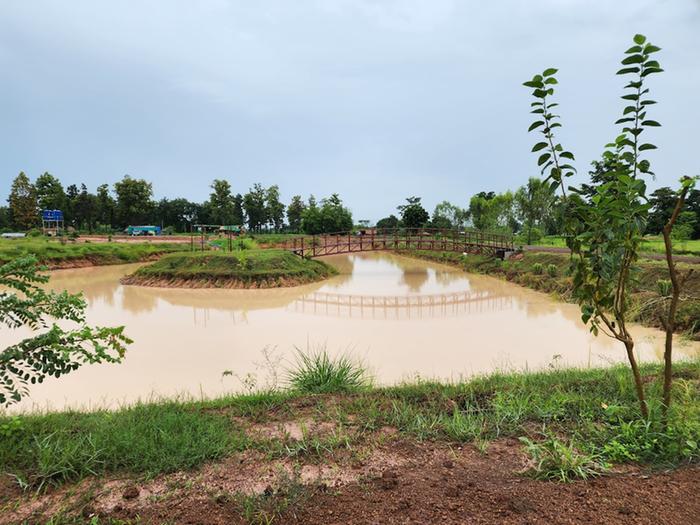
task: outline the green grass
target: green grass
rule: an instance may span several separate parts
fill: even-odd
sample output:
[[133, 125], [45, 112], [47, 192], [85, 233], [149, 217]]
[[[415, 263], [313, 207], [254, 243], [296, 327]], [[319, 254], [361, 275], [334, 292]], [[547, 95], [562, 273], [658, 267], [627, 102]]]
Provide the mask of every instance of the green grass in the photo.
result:
[[[569, 254], [541, 252], [524, 252], [522, 259], [502, 261], [489, 256], [465, 255], [455, 252], [412, 251], [402, 252], [407, 255], [457, 266], [468, 272], [486, 274], [504, 278], [523, 286], [554, 295], [565, 301], [572, 300], [573, 285], [569, 272], [570, 261]], [[664, 307], [664, 303], [658, 300], [658, 281], [668, 279], [668, 272], [665, 261], [644, 259], [638, 262], [633, 271], [631, 292], [631, 320], [660, 329], [660, 309]], [[677, 331], [695, 339], [700, 338], [700, 272], [697, 264], [678, 263], [677, 267], [684, 272], [692, 268], [696, 269], [684, 283], [683, 297], [678, 308], [676, 325]]]
[[91, 413], [69, 412], [38, 415], [26, 415], [15, 418], [21, 425], [4, 437], [0, 446], [0, 467], [16, 477], [20, 484], [40, 488], [111, 471], [125, 471], [150, 475], [190, 468], [245, 447], [245, 437], [225, 419], [177, 402], [165, 402], [154, 404], [141, 404], [114, 412], [101, 411]]
[[[700, 239], [695, 240], [681, 241], [674, 241], [674, 253], [685, 255], [695, 255], [700, 256]], [[665, 253], [664, 239], [660, 236], [646, 236], [642, 242], [641, 251], [647, 253]], [[561, 236], [546, 236], [532, 243], [536, 246], [551, 246], [565, 248], [566, 244], [565, 239]]]
[[282, 243], [292, 238], [300, 236], [304, 234], [294, 233], [247, 233], [243, 238], [247, 238], [253, 240], [259, 244], [265, 244], [272, 245]]
[[46, 264], [59, 263], [74, 260], [89, 260], [95, 264], [114, 264], [136, 262], [157, 254], [179, 251], [190, 248], [181, 244], [165, 243], [103, 243], [75, 242], [67, 241], [64, 245], [55, 239], [42, 238], [8, 239], [0, 239], [0, 264], [8, 262], [18, 257], [34, 253], [41, 262]]
[[[115, 411], [77, 412], [0, 416], [0, 471], [10, 474], [27, 487], [39, 488], [106, 473], [127, 473], [154, 476], [161, 473], [192, 468], [248, 448], [266, 451], [273, 457], [324, 459], [339, 449], [351, 449], [383, 427], [394, 426], [405, 438], [453, 443], [473, 443], [484, 449], [490, 440], [502, 437], [525, 437], [533, 444], [529, 449], [539, 466], [534, 476], [561, 479], [594, 475], [603, 466], [630, 461], [657, 466], [669, 466], [700, 461], [700, 362], [686, 362], [675, 365], [674, 401], [667, 429], [660, 423], [660, 366], [642, 365], [651, 407], [651, 420], [641, 420], [629, 370], [624, 365], [606, 369], [565, 369], [531, 373], [495, 374], [457, 383], [419, 382], [380, 388], [364, 388], [348, 394], [307, 395], [294, 390], [267, 392], [199, 401], [162, 401], [123, 408]], [[246, 434], [246, 422], [306, 420], [311, 412], [316, 420], [334, 422], [335, 432], [324, 436], [305, 435], [300, 441], [281, 438], [255, 438]]]
[[300, 393], [312, 394], [356, 392], [370, 385], [370, 381], [367, 372], [362, 365], [345, 355], [331, 358], [325, 350], [309, 351], [296, 350], [296, 366], [288, 372], [288, 381], [292, 389]]
[[271, 285], [282, 284], [286, 281], [296, 284], [320, 280], [336, 273], [332, 267], [320, 261], [305, 259], [284, 250], [268, 249], [270, 250], [244, 250], [232, 252], [199, 252], [168, 255], [154, 263], [139, 269], [133, 275], [134, 283], [151, 279], [166, 281], [190, 281], [208, 284], [214, 286], [235, 282], [253, 285]]

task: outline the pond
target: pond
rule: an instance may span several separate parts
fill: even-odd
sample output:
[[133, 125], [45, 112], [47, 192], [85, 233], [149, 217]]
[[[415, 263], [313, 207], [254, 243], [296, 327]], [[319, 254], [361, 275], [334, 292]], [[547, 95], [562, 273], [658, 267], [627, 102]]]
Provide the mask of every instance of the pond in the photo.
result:
[[[590, 367], [625, 361], [623, 345], [604, 336], [593, 337], [580, 320], [579, 307], [554, 301], [546, 295], [491, 277], [465, 273], [455, 268], [380, 252], [360, 254], [327, 257], [323, 260], [337, 267], [341, 274], [324, 282], [292, 288], [260, 290], [202, 290], [150, 288], [120, 285], [119, 279], [140, 265], [105, 266], [52, 272], [51, 288], [84, 293], [88, 303], [88, 321], [94, 325], [126, 325], [126, 334], [134, 340], [122, 364], [86, 366], [69, 375], [31, 387], [30, 396], [12, 410], [117, 407], [122, 404], [164, 396], [210, 396], [284, 384], [287, 369], [293, 365], [295, 349], [325, 349], [332, 354], [346, 353], [363, 362], [380, 385], [418, 378], [452, 380], [493, 371], [530, 370], [569, 366]], [[658, 360], [662, 356], [662, 332], [634, 325], [640, 360]], [[700, 343], [677, 342], [675, 352], [679, 358], [700, 355]], [[0, 343], [4, 347], [26, 336], [28, 332], [2, 329]]]

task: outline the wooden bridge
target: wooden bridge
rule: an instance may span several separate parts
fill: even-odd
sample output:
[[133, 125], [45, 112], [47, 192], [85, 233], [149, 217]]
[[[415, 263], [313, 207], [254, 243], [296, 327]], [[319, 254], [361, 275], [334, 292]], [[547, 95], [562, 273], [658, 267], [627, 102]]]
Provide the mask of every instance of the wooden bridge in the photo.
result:
[[386, 250], [422, 250], [489, 255], [503, 259], [507, 253], [515, 250], [511, 236], [471, 230], [455, 230], [422, 228], [420, 229], [369, 229], [364, 233], [342, 232], [294, 237], [285, 241], [284, 248], [303, 257], [316, 257], [339, 254]]

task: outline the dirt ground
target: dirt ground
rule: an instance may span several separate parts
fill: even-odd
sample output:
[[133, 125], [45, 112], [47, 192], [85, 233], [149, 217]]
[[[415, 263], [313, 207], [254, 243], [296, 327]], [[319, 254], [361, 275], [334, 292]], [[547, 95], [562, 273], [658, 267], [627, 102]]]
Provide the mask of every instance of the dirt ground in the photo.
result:
[[[538, 481], [522, 474], [529, 464], [519, 441], [510, 439], [493, 442], [482, 452], [472, 445], [453, 447], [440, 443], [421, 443], [400, 438], [392, 429], [382, 429], [380, 436], [370, 444], [335, 452], [331, 458], [305, 457], [274, 459], [259, 451], [247, 451], [195, 471], [170, 474], [149, 480], [128, 478], [90, 479], [36, 496], [23, 494], [6, 478], [0, 488], [0, 524], [45, 523], [52, 515], [74, 516], [88, 524], [93, 517], [119, 519], [142, 524], [221, 524], [268, 523], [313, 525], [372, 524], [698, 524], [700, 515], [700, 466], [691, 466], [668, 472], [648, 472], [632, 466], [593, 480], [568, 483]], [[271, 434], [277, 430], [261, 427], [260, 433]], [[295, 429], [281, 428], [289, 436]]]

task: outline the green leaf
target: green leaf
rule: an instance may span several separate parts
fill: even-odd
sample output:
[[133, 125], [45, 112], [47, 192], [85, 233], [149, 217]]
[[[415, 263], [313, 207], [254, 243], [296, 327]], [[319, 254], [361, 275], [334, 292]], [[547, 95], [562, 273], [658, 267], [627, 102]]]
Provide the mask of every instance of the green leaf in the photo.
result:
[[528, 129], [528, 133], [529, 132], [539, 127], [540, 126], [544, 125], [544, 121], [536, 121], [532, 123]]
[[655, 74], [663, 72], [664, 70], [660, 68], [648, 68], [643, 72], [641, 76], [645, 77], [651, 74]]
[[657, 52], [661, 50], [661, 48], [653, 45], [651, 44], [647, 44], [644, 48], [644, 50], [643, 50], [645, 54], [651, 54]]
[[615, 122], [616, 126], [618, 124], [621, 124], [627, 122], [633, 122], [635, 119], [633, 117], [629, 117], [627, 118], [621, 118], [616, 121]]
[[652, 105], [652, 104], [656, 104], [657, 102], [653, 100], [645, 100], [640, 103], [641, 106]]
[[533, 96], [537, 97], [538, 98], [545, 98], [547, 94], [547, 91], [542, 89], [535, 89], [533, 92]]
[[551, 77], [546, 79], [545, 79], [544, 83], [547, 84], [558, 84], [558, 82], [555, 77]]
[[627, 57], [620, 62], [624, 65], [637, 64], [644, 62], [644, 58], [643, 55], [636, 54]]
[[549, 77], [557, 73], [559, 69], [555, 68], [548, 68], [543, 72], [543, 76], [545, 77]]
[[540, 142], [536, 144], [535, 144], [532, 149], [531, 151], [534, 152], [538, 151], [548, 146], [549, 145], [545, 142]]
[[619, 70], [618, 70], [616, 74], [621, 75], [631, 73], [639, 73], [640, 69], [639, 67], [626, 67], [628, 68], [623, 68]]
[[638, 53], [642, 52], [642, 47], [640, 46], [633, 46], [624, 52], [626, 53], [624, 54]]
[[646, 143], [639, 146], [639, 151], [643, 151], [648, 150], [657, 149], [657, 146], [654, 145], [649, 143]]
[[560, 157], [565, 158], [572, 159], [570, 160], [575, 160], [573, 153], [566, 151], [565, 151], [560, 154]]
[[640, 34], [636, 34], [633, 38], [634, 43], [640, 45], [644, 44], [646, 42], [646, 38], [645, 36]]
[[528, 81], [523, 83], [524, 86], [532, 88], [541, 88], [543, 87], [543, 83], [540, 81]]
[[637, 107], [635, 106], [627, 106], [624, 108], [623, 115], [633, 112], [637, 110]]
[[642, 126], [659, 127], [661, 127], [661, 124], [659, 122], [652, 120], [646, 120], [641, 123]]
[[546, 162], [550, 159], [551, 155], [550, 153], [543, 153], [538, 159], [538, 166], [540, 166]]
[[640, 95], [634, 94], [629, 94], [621, 97], [622, 99], [627, 100], [638, 100], [639, 96]]

